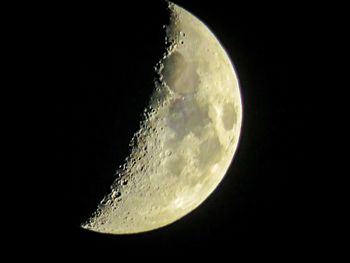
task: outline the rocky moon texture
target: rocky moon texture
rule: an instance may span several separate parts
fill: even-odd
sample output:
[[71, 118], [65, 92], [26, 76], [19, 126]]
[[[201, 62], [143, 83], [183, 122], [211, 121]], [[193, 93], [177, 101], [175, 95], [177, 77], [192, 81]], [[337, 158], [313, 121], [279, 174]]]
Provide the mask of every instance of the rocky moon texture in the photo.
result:
[[162, 227], [175, 221], [189, 213], [204, 201], [218, 185], [226, 173], [238, 144], [242, 118], [242, 108], [238, 82], [232, 65], [225, 51], [217, 39], [204, 24], [191, 14], [177, 5], [170, 4], [169, 8], [171, 16], [170, 23], [166, 28], [166, 42], [170, 44], [164, 56], [156, 66], [159, 77], [155, 84], [156, 88], [140, 129], [132, 140], [132, 151], [125, 163], [117, 173], [117, 179], [111, 187], [111, 192], [103, 199], [96, 212], [82, 227], [99, 232], [118, 234], [138, 233]]

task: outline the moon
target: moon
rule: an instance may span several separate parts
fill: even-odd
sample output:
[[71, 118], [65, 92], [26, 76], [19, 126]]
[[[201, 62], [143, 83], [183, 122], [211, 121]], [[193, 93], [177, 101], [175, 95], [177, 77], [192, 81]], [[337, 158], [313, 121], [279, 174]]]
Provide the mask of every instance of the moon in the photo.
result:
[[135, 134], [131, 142], [131, 151], [125, 162], [116, 173], [116, 178], [111, 187], [111, 192], [105, 196], [91, 217], [80, 226], [91, 231], [112, 234], [130, 234], [144, 232], [160, 228], [178, 220], [197, 208], [215, 189], [224, 177], [233, 158], [239, 141], [242, 119], [242, 104], [238, 80], [233, 66], [226, 52], [218, 40], [205, 24], [189, 12], [175, 4], [169, 2], [170, 23], [166, 27], [166, 51], [155, 68], [159, 78], [155, 81], [155, 88], [141, 122], [139, 131]]

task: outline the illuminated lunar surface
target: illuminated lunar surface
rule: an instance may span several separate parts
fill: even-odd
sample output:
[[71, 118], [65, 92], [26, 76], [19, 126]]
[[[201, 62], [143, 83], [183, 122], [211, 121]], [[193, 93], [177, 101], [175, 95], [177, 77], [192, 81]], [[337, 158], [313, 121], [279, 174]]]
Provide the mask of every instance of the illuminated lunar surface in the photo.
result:
[[196, 17], [179, 6], [169, 3], [170, 23], [166, 28], [166, 40], [168, 47], [164, 56], [156, 66], [159, 79], [155, 83], [155, 91], [151, 98], [149, 108], [145, 110], [145, 116], [139, 131], [135, 134], [131, 143], [132, 147], [130, 155], [116, 175], [116, 179], [111, 187], [111, 191], [99, 204], [97, 210], [82, 227], [94, 231], [113, 234], [129, 234], [153, 230], [174, 222], [198, 207], [216, 188], [224, 176], [232, 160], [238, 144], [242, 119], [242, 106], [238, 82], [234, 69], [227, 54], [212, 32]]

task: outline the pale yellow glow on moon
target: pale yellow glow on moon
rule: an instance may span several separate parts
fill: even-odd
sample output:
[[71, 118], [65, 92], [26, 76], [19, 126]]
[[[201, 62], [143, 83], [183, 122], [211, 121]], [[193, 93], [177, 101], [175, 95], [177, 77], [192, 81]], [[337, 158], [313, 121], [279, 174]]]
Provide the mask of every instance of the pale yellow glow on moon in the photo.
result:
[[94, 231], [115, 234], [128, 234], [149, 231], [169, 224], [181, 218], [196, 208], [213, 192], [224, 176], [232, 160], [238, 144], [242, 119], [242, 106], [238, 82], [234, 69], [227, 54], [217, 39], [205, 25], [193, 15], [177, 5], [170, 4], [169, 8], [171, 17], [170, 25], [166, 27], [167, 39], [171, 44], [164, 57], [157, 66], [159, 80], [156, 84], [156, 90], [152, 96], [149, 109], [145, 115], [145, 119], [141, 124], [141, 128], [132, 141], [132, 151], [118, 175], [111, 192], [102, 201], [97, 210], [82, 227]]

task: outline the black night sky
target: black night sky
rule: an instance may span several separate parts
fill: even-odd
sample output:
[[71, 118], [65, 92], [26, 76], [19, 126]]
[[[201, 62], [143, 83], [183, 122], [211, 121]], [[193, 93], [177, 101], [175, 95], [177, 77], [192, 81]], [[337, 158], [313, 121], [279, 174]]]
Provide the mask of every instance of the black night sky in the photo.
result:
[[302, 6], [275, 6], [249, 4], [241, 5], [225, 1], [176, 1], [205, 22], [219, 39], [233, 61], [240, 81], [243, 104], [243, 123], [241, 139], [234, 161], [224, 179], [213, 194], [197, 209], [179, 221], [158, 230], [137, 235], [125, 236], [104, 235], [83, 230], [78, 226], [93, 212], [113, 181], [113, 174], [129, 153], [129, 143], [134, 133], [138, 130], [142, 112], [147, 105], [153, 89], [154, 67], [164, 52], [164, 30], [161, 26], [167, 23], [167, 13], [163, 1], [149, 1], [143, 4], [131, 2], [112, 6], [114, 7], [86, 3], [70, 8], [64, 8], [54, 28], [58, 35], [56, 44], [60, 58], [59, 67], [60, 86], [55, 93], [55, 109], [58, 119], [55, 128], [55, 176], [59, 181], [60, 189], [59, 206], [53, 218], [58, 227], [50, 232], [62, 241], [61, 248], [82, 249], [96, 246], [119, 249], [156, 247], [171, 248], [189, 247], [208, 248], [224, 243], [233, 250], [239, 245], [258, 241], [262, 244], [271, 240], [276, 244], [292, 239], [301, 240], [308, 232], [308, 221], [305, 216], [306, 208], [300, 191], [295, 188], [303, 179], [306, 168], [301, 173], [299, 167], [305, 163], [306, 157], [301, 148], [303, 142], [300, 138], [304, 119], [300, 117], [305, 109], [305, 102], [298, 100], [293, 81], [296, 73], [298, 39], [302, 38], [298, 30], [302, 26], [295, 17], [302, 17]]

